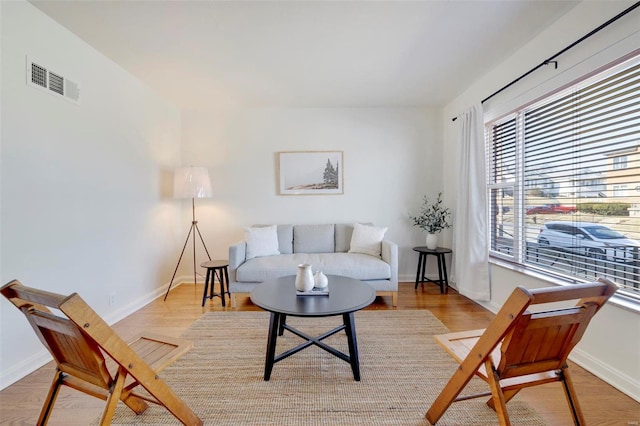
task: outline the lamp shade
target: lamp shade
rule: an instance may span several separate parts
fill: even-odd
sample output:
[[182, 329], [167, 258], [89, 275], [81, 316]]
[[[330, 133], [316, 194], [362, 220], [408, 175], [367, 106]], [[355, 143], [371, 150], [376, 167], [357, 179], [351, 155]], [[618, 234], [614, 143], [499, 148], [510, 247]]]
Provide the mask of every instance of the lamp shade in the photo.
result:
[[208, 171], [206, 167], [199, 167], [189, 166], [187, 167], [180, 167], [175, 170], [174, 177], [174, 198], [208, 198], [212, 196], [212, 191]]

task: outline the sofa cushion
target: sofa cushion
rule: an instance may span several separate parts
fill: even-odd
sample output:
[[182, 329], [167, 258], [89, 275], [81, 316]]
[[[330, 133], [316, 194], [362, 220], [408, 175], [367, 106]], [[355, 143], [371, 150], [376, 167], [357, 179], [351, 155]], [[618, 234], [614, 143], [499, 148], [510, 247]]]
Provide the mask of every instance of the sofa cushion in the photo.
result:
[[334, 224], [322, 224], [320, 225], [295, 225], [293, 229], [293, 253], [330, 253], [334, 252], [335, 243], [334, 234]]
[[276, 225], [271, 226], [245, 228], [246, 252], [246, 258], [251, 259], [257, 257], [279, 255], [277, 229]]
[[359, 253], [379, 257], [381, 256], [381, 243], [388, 228], [380, 228], [356, 223], [354, 226], [349, 253]]
[[341, 253], [295, 253], [286, 255], [257, 258], [248, 260], [237, 269], [236, 281], [243, 282], [260, 282], [288, 275], [296, 275], [299, 264], [310, 263], [314, 272], [319, 270], [328, 275], [340, 275], [362, 280], [388, 280], [391, 276], [390, 265], [380, 259], [369, 255]]
[[279, 250], [281, 254], [289, 254], [293, 253], [293, 225], [277, 225], [277, 230], [279, 246]]

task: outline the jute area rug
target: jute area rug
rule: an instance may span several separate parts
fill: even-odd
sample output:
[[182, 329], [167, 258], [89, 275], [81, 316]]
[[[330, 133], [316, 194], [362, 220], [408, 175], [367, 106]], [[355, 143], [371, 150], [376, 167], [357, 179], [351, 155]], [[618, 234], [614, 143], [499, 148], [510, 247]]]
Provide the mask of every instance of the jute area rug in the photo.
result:
[[[195, 341], [195, 348], [163, 372], [161, 376], [207, 425], [427, 425], [425, 413], [458, 365], [433, 341], [433, 335], [447, 332], [447, 328], [427, 311], [360, 311], [355, 314], [362, 377], [360, 382], [355, 382], [349, 364], [314, 346], [306, 349], [275, 364], [270, 381], [263, 380], [269, 314], [265, 312], [213, 312], [204, 314], [183, 336]], [[498, 425], [496, 414], [484, 404], [485, 398], [453, 403], [437, 425]], [[167, 411], [152, 404], [144, 413], [138, 416], [120, 403], [112, 424], [166, 425], [179, 423]], [[544, 421], [527, 405], [516, 397], [507, 405], [513, 425], [545, 425]], [[313, 335], [318, 335], [340, 324], [341, 317], [319, 318], [292, 318], [287, 323]], [[286, 330], [285, 335], [278, 338], [276, 354], [303, 342]], [[345, 332], [343, 331], [324, 341], [348, 354]], [[485, 383], [475, 378], [465, 390], [487, 390]]]

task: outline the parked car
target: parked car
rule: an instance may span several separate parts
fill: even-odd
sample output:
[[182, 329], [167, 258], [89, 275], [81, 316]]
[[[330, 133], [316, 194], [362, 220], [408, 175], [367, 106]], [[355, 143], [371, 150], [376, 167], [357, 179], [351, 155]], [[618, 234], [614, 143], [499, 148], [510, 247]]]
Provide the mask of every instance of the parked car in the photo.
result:
[[599, 259], [617, 262], [629, 262], [637, 259], [640, 248], [640, 242], [626, 237], [622, 234], [606, 226], [594, 223], [584, 222], [550, 221], [544, 224], [537, 238], [538, 244], [545, 246]]
[[578, 209], [574, 206], [563, 205], [558, 203], [553, 203], [549, 204], [545, 204], [545, 205], [526, 207], [526, 215], [537, 214], [563, 214], [576, 213]]
[[549, 214], [553, 213], [548, 205], [540, 205], [538, 206], [533, 206], [527, 207], [525, 211], [527, 215], [538, 214]]
[[560, 213], [564, 214], [575, 213], [577, 212], [577, 208], [574, 206], [563, 205], [558, 203], [553, 203], [555, 204], [548, 204], [549, 207], [553, 213]]

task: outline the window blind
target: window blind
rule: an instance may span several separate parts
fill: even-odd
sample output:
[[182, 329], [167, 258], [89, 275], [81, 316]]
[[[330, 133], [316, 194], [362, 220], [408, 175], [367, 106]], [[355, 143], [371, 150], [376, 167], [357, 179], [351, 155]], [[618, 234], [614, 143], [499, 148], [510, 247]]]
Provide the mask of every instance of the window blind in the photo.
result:
[[491, 254], [569, 281], [589, 281], [599, 276], [606, 276], [621, 285], [620, 293], [640, 301], [640, 58], [636, 57], [511, 114], [496, 122], [487, 124], [488, 160], [489, 164], [488, 189], [490, 212]]

